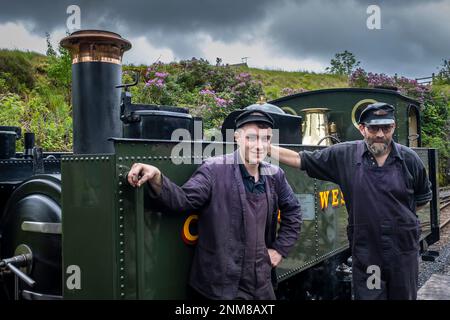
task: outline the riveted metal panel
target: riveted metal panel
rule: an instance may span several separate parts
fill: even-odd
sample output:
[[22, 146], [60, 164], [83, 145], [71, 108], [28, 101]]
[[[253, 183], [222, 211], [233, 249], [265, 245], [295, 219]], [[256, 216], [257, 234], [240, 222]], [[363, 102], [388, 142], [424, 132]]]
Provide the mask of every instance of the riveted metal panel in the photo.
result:
[[[120, 265], [121, 297], [128, 299], [179, 299], [186, 298], [188, 277], [193, 254], [194, 246], [183, 241], [182, 233], [185, 221], [193, 212], [169, 212], [155, 205], [147, 195], [147, 187], [136, 189], [130, 186], [125, 180], [127, 174], [132, 164], [138, 162], [150, 164], [159, 168], [161, 172], [174, 182], [180, 185], [187, 181], [198, 165], [192, 164], [176, 165], [172, 163], [171, 154], [172, 147], [176, 144], [170, 142], [151, 143], [115, 142], [118, 175], [124, 182], [119, 189], [119, 201], [123, 198], [123, 202], [119, 204], [119, 217], [122, 236], [119, 240], [122, 263]], [[186, 157], [185, 161], [194, 160], [190, 157]]]
[[72, 156], [64, 157], [62, 161], [62, 201], [63, 223], [63, 273], [64, 299], [111, 299], [118, 298], [118, 271], [117, 254], [118, 250], [116, 241], [117, 229], [117, 204], [115, 168], [115, 157], [111, 154]]

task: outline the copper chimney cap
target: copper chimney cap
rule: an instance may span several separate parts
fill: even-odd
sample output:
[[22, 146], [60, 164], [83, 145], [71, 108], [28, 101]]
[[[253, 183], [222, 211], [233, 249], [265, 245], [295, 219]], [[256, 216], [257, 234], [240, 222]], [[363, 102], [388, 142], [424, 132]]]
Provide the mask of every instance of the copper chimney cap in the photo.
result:
[[72, 63], [93, 62], [104, 62], [108, 63], [121, 64], [123, 53], [131, 48], [131, 43], [127, 40], [122, 38], [119, 34], [112, 32], [100, 30], [82, 30], [74, 32], [60, 41], [61, 46], [69, 50], [72, 56]]

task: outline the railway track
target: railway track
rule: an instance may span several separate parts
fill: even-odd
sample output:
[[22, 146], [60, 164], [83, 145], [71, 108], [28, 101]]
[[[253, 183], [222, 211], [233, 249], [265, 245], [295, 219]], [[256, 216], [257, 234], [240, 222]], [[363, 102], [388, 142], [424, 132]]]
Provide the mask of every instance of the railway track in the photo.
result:
[[[443, 212], [441, 211], [450, 205], [450, 187], [443, 187], [445, 188], [440, 188], [439, 193], [440, 203], [440, 207], [441, 213]], [[448, 215], [440, 225], [440, 227], [441, 229], [445, 227], [446, 225], [450, 223], [450, 218]], [[441, 218], [444, 218], [442, 215]]]
[[[424, 260], [420, 262], [419, 271], [419, 288], [421, 288], [427, 284], [425, 288], [419, 292], [418, 297], [419, 300], [428, 299], [438, 300], [444, 298], [440, 294], [441, 290], [448, 290], [445, 281], [440, 277], [450, 276], [450, 187], [439, 188], [440, 227], [440, 231], [439, 240], [431, 245], [428, 250], [432, 251], [439, 252], [439, 256], [434, 260]], [[431, 278], [431, 281], [428, 285], [427, 283]]]

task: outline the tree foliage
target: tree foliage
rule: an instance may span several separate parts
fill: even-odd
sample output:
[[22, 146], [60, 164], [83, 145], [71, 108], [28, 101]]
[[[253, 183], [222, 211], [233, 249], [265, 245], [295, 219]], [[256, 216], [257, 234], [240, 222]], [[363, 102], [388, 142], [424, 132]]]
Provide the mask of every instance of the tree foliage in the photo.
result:
[[346, 50], [343, 52], [334, 54], [336, 55], [331, 59], [330, 63], [331, 67], [326, 68], [327, 72], [334, 74], [341, 75], [350, 75], [353, 70], [360, 65], [360, 61], [357, 61], [353, 53]]
[[449, 137], [450, 104], [448, 98], [437, 91], [433, 91], [430, 99], [429, 99], [424, 103], [423, 108], [421, 125], [422, 129], [422, 142], [424, 146], [438, 149], [439, 157], [439, 181], [440, 185], [446, 185], [450, 182], [448, 174], [448, 166], [450, 163], [450, 142]]
[[51, 43], [51, 38], [49, 33], [47, 31], [46, 34], [46, 42], [47, 46], [46, 55], [49, 57], [56, 56], [56, 52], [53, 48], [52, 44]]
[[50, 41], [50, 36], [47, 32], [47, 52], [48, 62], [47, 73], [52, 85], [65, 91], [65, 99], [66, 103], [70, 104], [71, 92], [72, 66], [72, 61], [71, 56], [68, 50], [59, 45], [58, 46], [58, 53], [54, 50]]
[[437, 84], [450, 84], [450, 60], [445, 59], [444, 58], [443, 63], [434, 81]]

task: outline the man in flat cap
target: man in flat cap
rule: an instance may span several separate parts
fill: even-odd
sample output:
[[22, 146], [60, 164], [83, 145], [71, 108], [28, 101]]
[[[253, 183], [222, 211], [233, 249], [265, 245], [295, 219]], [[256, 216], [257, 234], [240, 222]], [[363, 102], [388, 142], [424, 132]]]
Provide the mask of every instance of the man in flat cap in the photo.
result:
[[432, 199], [432, 192], [424, 165], [416, 153], [409, 148], [394, 142], [392, 139], [395, 128], [394, 107], [386, 103], [369, 104], [362, 112], [359, 119], [359, 129], [364, 139], [360, 141], [345, 142], [312, 152], [304, 151], [299, 153], [286, 149], [272, 146], [269, 151], [273, 157], [278, 158], [280, 162], [305, 170], [310, 177], [333, 182], [339, 185], [344, 195], [347, 210], [349, 214], [347, 232], [352, 254], [353, 290], [355, 299], [416, 299], [417, 295], [420, 224], [415, 211]]
[[[150, 196], [161, 202], [171, 211], [199, 211], [198, 233], [199, 237], [192, 265], [189, 283], [196, 299], [275, 299], [272, 281], [275, 274], [273, 270], [288, 253], [298, 238], [301, 224], [300, 206], [281, 169], [263, 161], [272, 137], [273, 120], [267, 112], [251, 110], [243, 112], [236, 120], [235, 139], [239, 148], [233, 153], [208, 159], [197, 169], [189, 180], [181, 188], [173, 183], [154, 166], [138, 163], [133, 165], [128, 175], [128, 181], [132, 186], [139, 187], [146, 183], [150, 188]], [[280, 226], [277, 232], [278, 209], [281, 210]]]

